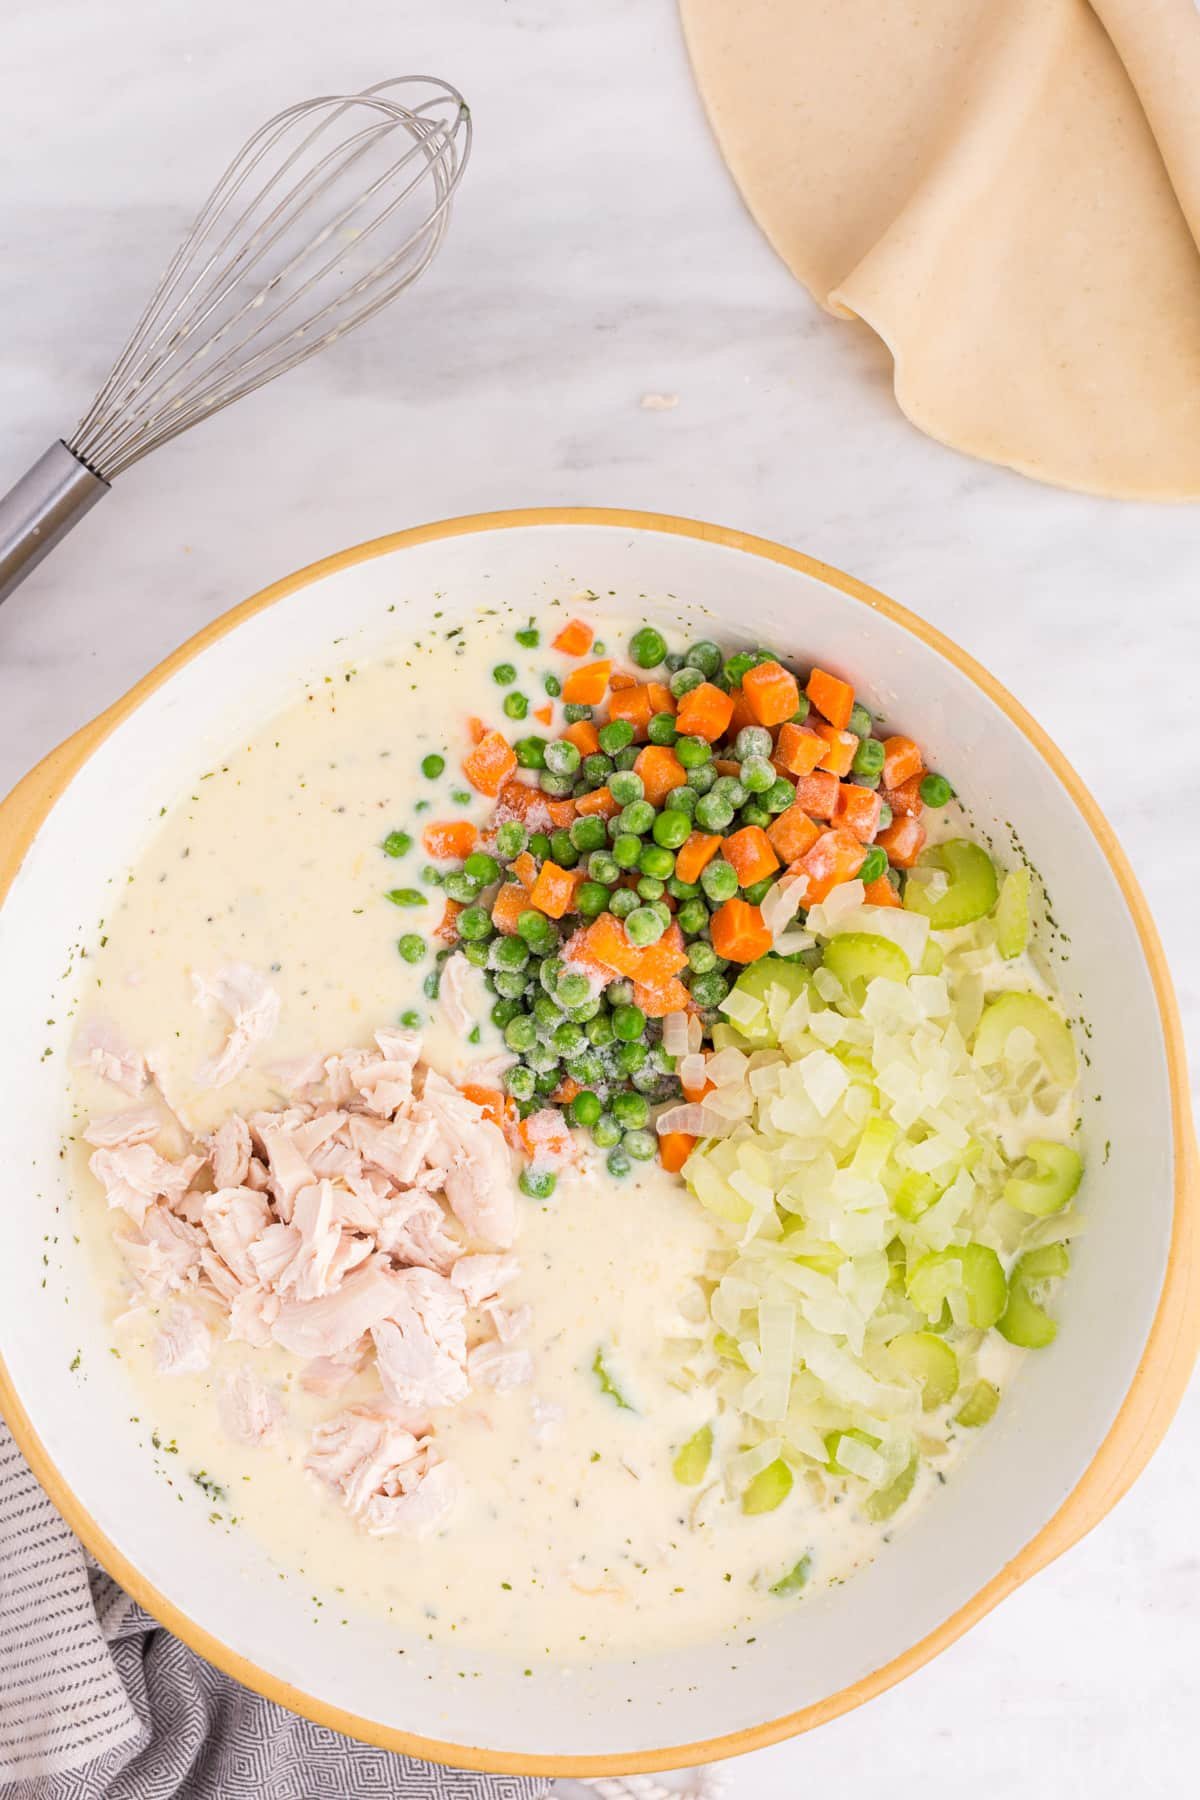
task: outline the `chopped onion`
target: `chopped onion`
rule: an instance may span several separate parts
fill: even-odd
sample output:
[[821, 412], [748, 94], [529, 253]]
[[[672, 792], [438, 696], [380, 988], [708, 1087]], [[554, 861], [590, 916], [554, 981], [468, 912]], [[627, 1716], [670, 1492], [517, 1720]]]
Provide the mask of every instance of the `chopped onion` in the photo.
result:
[[758, 1020], [762, 1009], [761, 1001], [752, 997], [741, 990], [735, 985], [720, 1005], [720, 1009], [734, 1024], [753, 1027]]
[[816, 941], [808, 932], [798, 929], [784, 930], [774, 941], [774, 951], [781, 956], [789, 956], [811, 948]]
[[808, 875], [787, 873], [775, 882], [761, 900], [760, 909], [764, 926], [775, 941], [784, 932], [802, 906], [808, 883]]
[[681, 1132], [698, 1137], [723, 1136], [732, 1130], [736, 1121], [732, 1118], [725, 1118], [699, 1103], [688, 1103], [671, 1108], [659, 1115], [656, 1124], [659, 1134]]
[[[894, 1377], [886, 1346], [902, 1334], [929, 1330], [949, 1304], [945, 1342], [973, 1369], [981, 1346], [956, 1261], [942, 1279], [927, 1266], [918, 1305], [906, 1282], [921, 1259], [973, 1242], [1011, 1262], [1023, 1250], [1073, 1235], [1079, 1224], [1074, 1208], [1038, 1221], [1021, 1216], [1004, 1198], [1004, 1186], [1030, 1139], [1070, 1132], [1071, 1100], [1051, 1084], [1034, 1035], [1020, 1026], [1010, 1030], [999, 1052], [977, 1063], [971, 1050], [985, 997], [995, 994], [999, 967], [991, 919], [938, 939], [944, 960], [936, 976], [920, 974], [931, 928], [924, 915], [866, 904], [862, 883], [844, 883], [795, 928], [798, 883], [783, 875], [761, 903], [778, 950], [856, 930], [898, 944], [913, 970], [906, 980], [871, 981], [853, 994], [824, 967], [792, 999], [777, 985], [766, 1003], [735, 986], [720, 1007], [725, 1017], [770, 1050], [721, 1049], [706, 1060], [698, 1054], [699, 1022], [688, 1019], [687, 1053], [676, 1062], [690, 1089], [714, 1083], [703, 1102], [671, 1107], [658, 1119], [659, 1130], [684, 1130], [704, 1139], [688, 1161], [686, 1183], [721, 1230], [725, 1248], [706, 1268], [711, 1327], [725, 1336], [716, 1371], [701, 1363], [696, 1372], [710, 1394], [739, 1418], [742, 1451], [726, 1468], [735, 1490], [784, 1453], [823, 1488], [852, 1479], [879, 1493], [925, 1457], [943, 1452], [953, 1427], [953, 1404], [925, 1413], [917, 1383]], [[837, 1438], [836, 1469], [830, 1469], [830, 1438]]]
[[683, 1012], [668, 1013], [663, 1022], [662, 1037], [662, 1045], [665, 1053], [674, 1058], [685, 1056], [689, 1050], [689, 1037], [688, 1022], [691, 1015]]

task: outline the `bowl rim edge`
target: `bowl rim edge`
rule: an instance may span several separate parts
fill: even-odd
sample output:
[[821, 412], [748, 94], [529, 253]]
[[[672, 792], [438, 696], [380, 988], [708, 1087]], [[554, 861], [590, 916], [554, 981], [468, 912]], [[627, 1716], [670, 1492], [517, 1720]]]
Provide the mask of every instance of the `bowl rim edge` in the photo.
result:
[[1171, 1241], [1157, 1310], [1133, 1379], [1105, 1438], [1061, 1506], [1023, 1548], [967, 1601], [918, 1642], [850, 1685], [802, 1709], [710, 1739], [621, 1754], [566, 1755], [497, 1750], [433, 1739], [370, 1720], [319, 1699], [259, 1667], [192, 1621], [146, 1579], [106, 1536], [67, 1484], [45, 1449], [0, 1354], [0, 1412], [42, 1486], [76, 1535], [133, 1599], [196, 1652], [246, 1687], [320, 1725], [388, 1750], [480, 1772], [575, 1777], [657, 1772], [720, 1760], [768, 1747], [849, 1712], [904, 1679], [945, 1650], [1003, 1599], [1094, 1528], [1128, 1489], [1152, 1456], [1179, 1405], [1200, 1345], [1200, 1162], [1192, 1123], [1184, 1038], [1169, 970], [1150, 910], [1112, 828], [1071, 764], [1033, 718], [990, 672], [937, 628], [865, 583], [807, 554], [743, 531], [675, 515], [620, 508], [558, 506], [460, 515], [377, 537], [320, 559], [259, 590], [209, 623], [134, 684], [122, 697], [43, 758], [0, 804], [0, 907], [43, 823], [76, 773], [123, 720], [189, 661], [248, 619], [292, 593], [347, 568], [419, 544], [466, 535], [545, 526], [597, 526], [691, 538], [763, 558], [819, 580], [899, 625], [968, 677], [1026, 737], [1066, 790], [1098, 843], [1129, 909], [1154, 988], [1168, 1068], [1175, 1175]]

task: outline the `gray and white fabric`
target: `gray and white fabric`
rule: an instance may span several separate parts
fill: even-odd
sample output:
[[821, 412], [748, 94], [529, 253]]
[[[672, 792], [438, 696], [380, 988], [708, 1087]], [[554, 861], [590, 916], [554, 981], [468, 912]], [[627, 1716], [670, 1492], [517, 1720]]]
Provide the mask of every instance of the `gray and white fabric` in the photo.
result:
[[4, 1424], [0, 1420], [0, 1794], [9, 1800], [307, 1800], [325, 1796], [396, 1796], [403, 1800], [541, 1800], [547, 1784], [539, 1778], [479, 1775], [447, 1769], [358, 1743], [278, 1708], [225, 1677], [155, 1623], [85, 1553], [33, 1476]]

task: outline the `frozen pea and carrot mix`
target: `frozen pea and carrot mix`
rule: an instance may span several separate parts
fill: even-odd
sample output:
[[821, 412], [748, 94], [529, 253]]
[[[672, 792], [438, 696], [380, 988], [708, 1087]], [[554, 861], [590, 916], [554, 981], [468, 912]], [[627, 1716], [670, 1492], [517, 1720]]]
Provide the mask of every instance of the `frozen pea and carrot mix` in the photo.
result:
[[[504, 717], [540, 726], [520, 735], [474, 718], [462, 773], [495, 807], [483, 827], [431, 823], [422, 836], [429, 855], [448, 859], [439, 962], [457, 955], [482, 973], [507, 1064], [494, 1106], [522, 1160], [521, 1192], [547, 1202], [563, 1167], [595, 1154], [617, 1182], [654, 1157], [726, 1228], [729, 1252], [713, 1284], [707, 1334], [713, 1396], [738, 1419], [737, 1476], [746, 1513], [775, 1509], [803, 1474], [821, 1486], [857, 1481], [870, 1519], [888, 1519], [936, 1463], [936, 1439], [983, 1425], [998, 1405], [1014, 1349], [1045, 1347], [1057, 1330], [1045, 1300], [1066, 1271], [1083, 1160], [1074, 1144], [1077, 1058], [1068, 1024], [1029, 954], [1033, 877], [1021, 860], [1007, 870], [963, 827], [950, 779], [929, 768], [918, 734], [881, 728], [842, 674], [762, 648], [728, 653], [710, 639], [672, 645], [652, 624], [637, 628], [618, 657], [573, 618], [551, 640], [559, 661], [536, 705], [517, 689], [513, 664], [495, 666]], [[715, 1452], [708, 1421], [675, 1452], [678, 1482], [703, 1483]]]

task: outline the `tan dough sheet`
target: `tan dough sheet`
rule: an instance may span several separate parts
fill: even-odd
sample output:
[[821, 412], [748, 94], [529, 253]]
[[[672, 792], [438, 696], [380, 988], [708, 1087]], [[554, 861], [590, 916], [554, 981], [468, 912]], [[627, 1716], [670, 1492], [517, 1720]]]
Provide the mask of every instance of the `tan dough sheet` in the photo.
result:
[[689, 54], [717, 140], [751, 212], [789, 268], [831, 312], [866, 320], [893, 352], [897, 401], [914, 424], [952, 447], [1053, 483], [1104, 495], [1161, 500], [1200, 499], [1200, 14], [1192, 0], [850, 0], [680, 0]]

